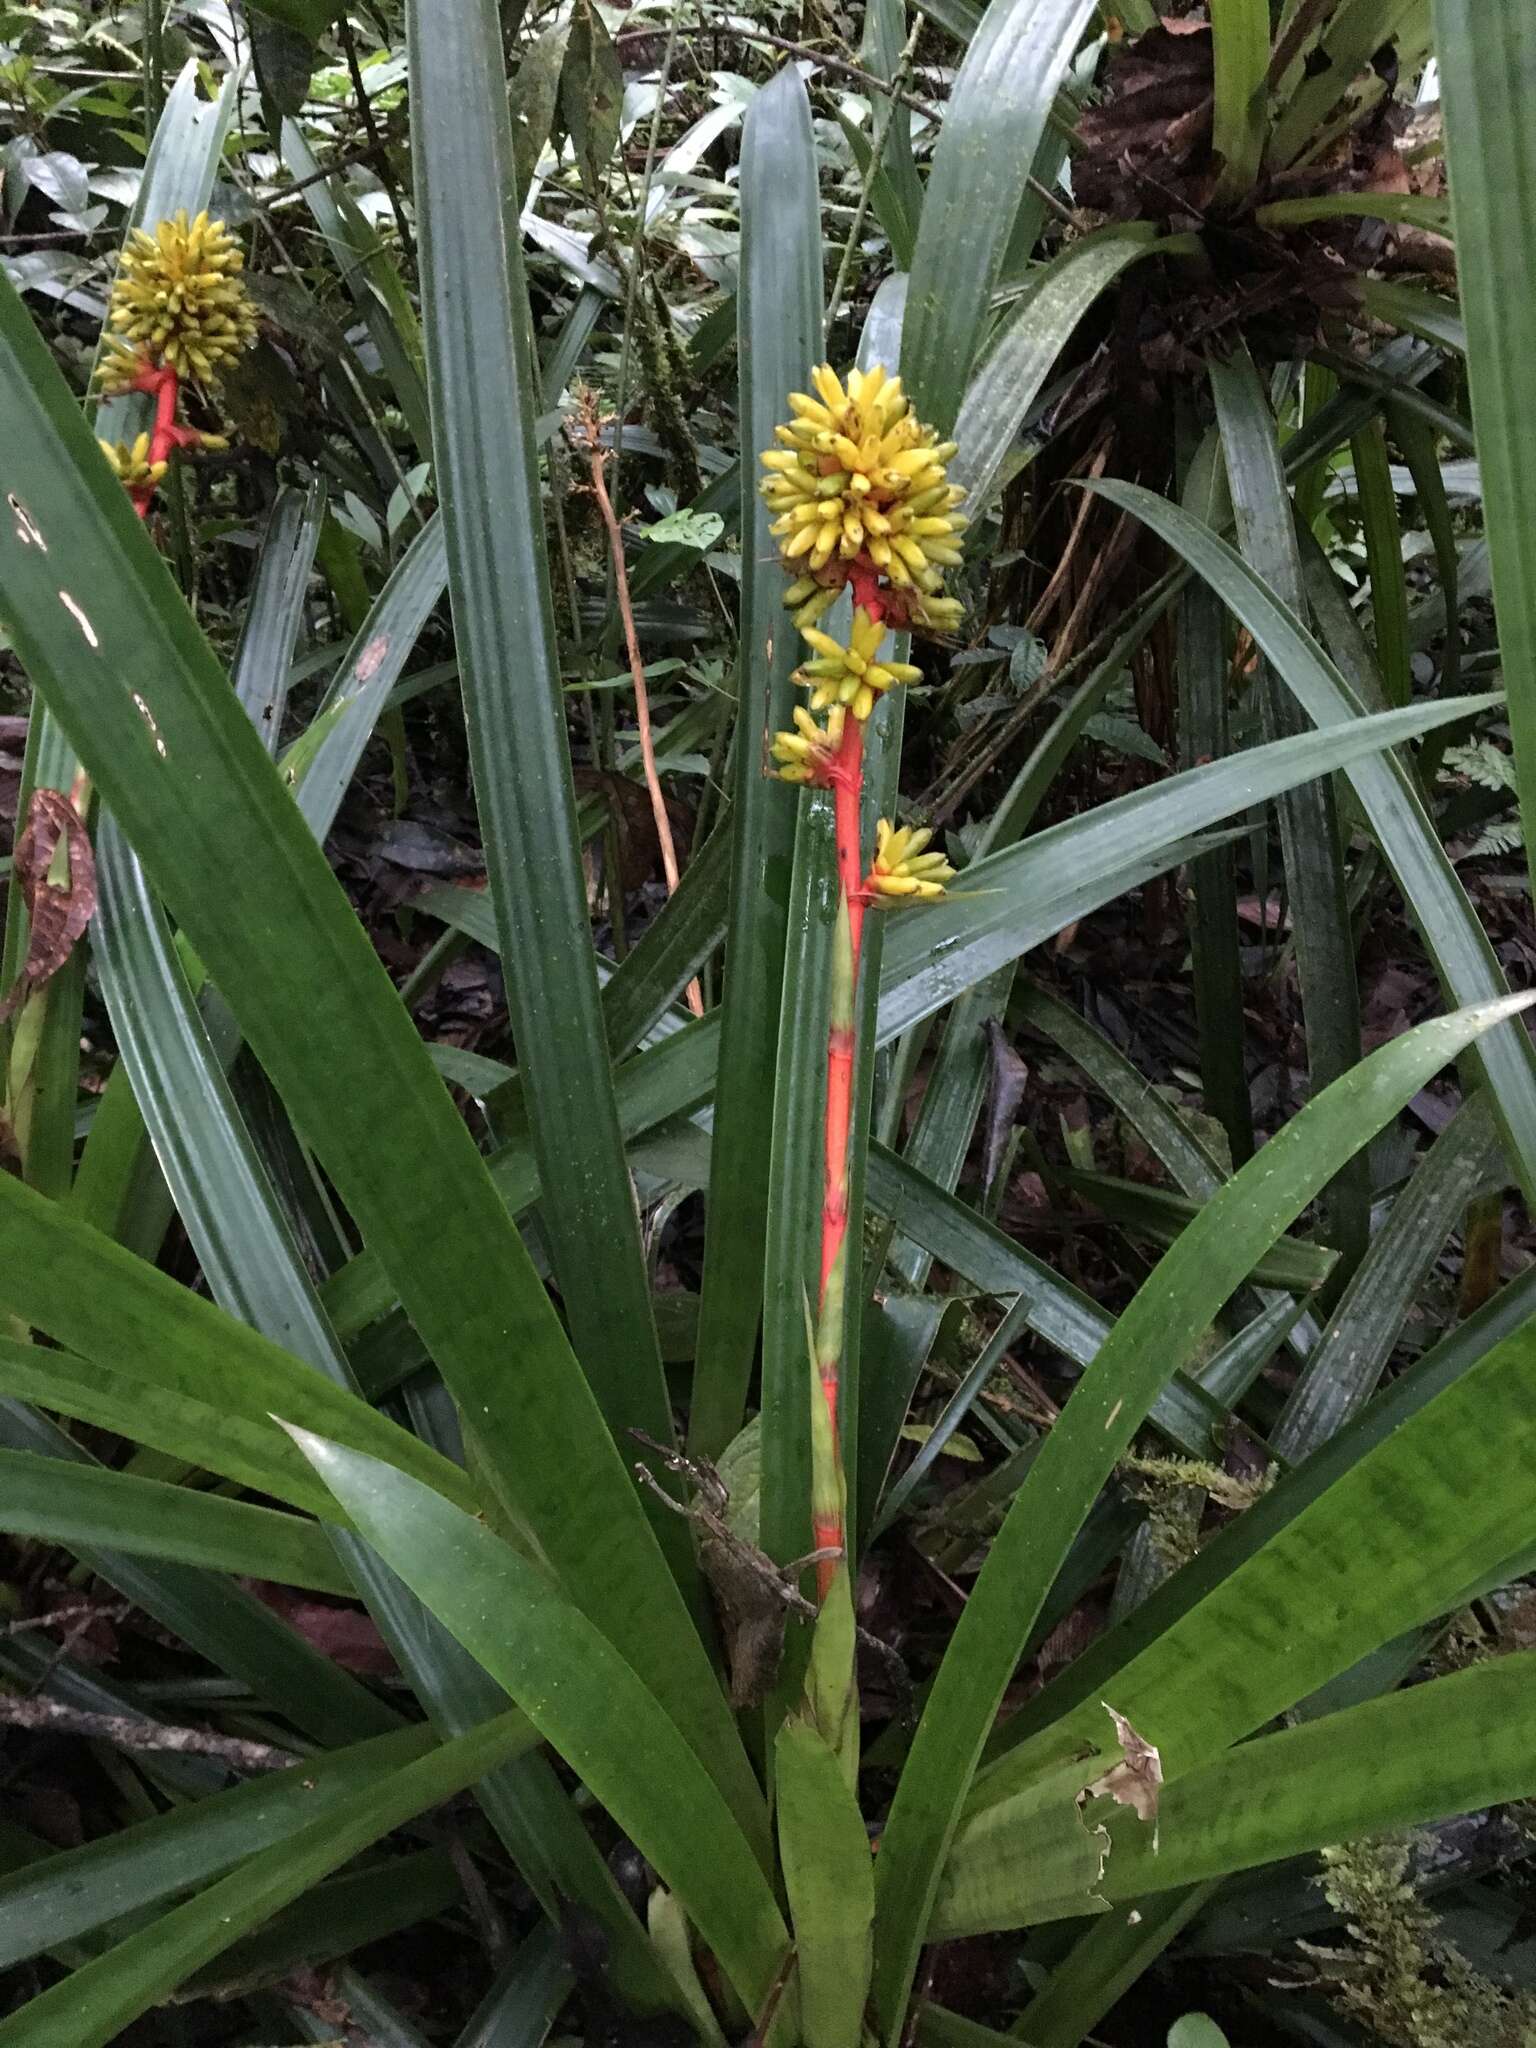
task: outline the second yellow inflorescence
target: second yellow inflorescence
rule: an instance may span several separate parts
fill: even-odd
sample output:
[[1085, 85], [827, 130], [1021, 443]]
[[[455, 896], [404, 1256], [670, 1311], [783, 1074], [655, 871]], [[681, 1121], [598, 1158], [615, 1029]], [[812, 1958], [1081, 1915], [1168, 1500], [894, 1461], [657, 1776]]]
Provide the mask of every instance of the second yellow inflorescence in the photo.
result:
[[256, 314], [242, 283], [243, 253], [225, 226], [204, 211], [190, 220], [185, 208], [150, 231], [136, 229], [125, 248], [111, 294], [109, 320], [112, 331], [97, 375], [107, 393], [138, 389], [146, 365], [169, 365], [182, 378], [205, 385], [217, 382], [221, 373], [256, 339]]

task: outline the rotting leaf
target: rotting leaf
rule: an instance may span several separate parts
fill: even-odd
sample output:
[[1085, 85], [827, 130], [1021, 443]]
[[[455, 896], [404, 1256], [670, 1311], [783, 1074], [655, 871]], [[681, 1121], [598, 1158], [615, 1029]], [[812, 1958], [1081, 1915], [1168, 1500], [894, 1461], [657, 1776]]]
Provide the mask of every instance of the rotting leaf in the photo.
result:
[[1123, 1754], [1119, 1761], [1087, 1787], [1087, 1795], [1093, 1797], [1108, 1796], [1120, 1804], [1132, 1808], [1143, 1822], [1155, 1822], [1158, 1811], [1163, 1774], [1159, 1750], [1140, 1736], [1130, 1722], [1106, 1702], [1102, 1702], [1113, 1723]]
[[730, 1497], [717, 1469], [705, 1461], [695, 1461], [653, 1441], [641, 1431], [630, 1432], [659, 1455], [664, 1466], [689, 1481], [695, 1496], [686, 1506], [666, 1491], [647, 1464], [636, 1464], [636, 1474], [672, 1509], [693, 1521], [699, 1536], [699, 1561], [715, 1599], [730, 1668], [732, 1705], [740, 1709], [760, 1705], [770, 1693], [781, 1663], [788, 1613], [792, 1610], [805, 1619], [814, 1619], [815, 1607], [798, 1589], [799, 1565], [781, 1569], [758, 1545], [739, 1536], [727, 1520]]
[[92, 916], [97, 900], [93, 849], [84, 825], [68, 795], [50, 788], [39, 788], [31, 795], [25, 824], [16, 845], [12, 872], [28, 914], [29, 935], [27, 955], [17, 982], [0, 1005], [0, 1017], [9, 1015], [29, 992], [46, 984], [65, 963]]
[[572, 24], [568, 21], [546, 31], [524, 50], [509, 96], [517, 201], [520, 208], [525, 204], [536, 166], [557, 115], [560, 83]]
[[1029, 1078], [1029, 1067], [1013, 1048], [1005, 1031], [995, 1018], [987, 1018], [986, 1025], [989, 1055], [989, 1069], [984, 1140], [983, 1186], [992, 1185]]

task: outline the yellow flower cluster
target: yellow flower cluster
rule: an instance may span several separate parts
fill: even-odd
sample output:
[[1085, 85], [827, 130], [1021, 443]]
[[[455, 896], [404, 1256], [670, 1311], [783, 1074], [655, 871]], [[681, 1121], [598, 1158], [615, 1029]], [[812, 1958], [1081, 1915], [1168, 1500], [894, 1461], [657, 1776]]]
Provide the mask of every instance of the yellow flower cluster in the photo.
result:
[[98, 443], [117, 480], [130, 491], [151, 492], [163, 479], [169, 467], [167, 460], [150, 460], [150, 435], [146, 432], [138, 435], [132, 444], [102, 440]]
[[922, 671], [911, 664], [876, 660], [885, 637], [885, 628], [861, 607], [855, 610], [849, 644], [845, 646], [816, 627], [802, 628], [802, 636], [815, 651], [816, 658], [805, 663], [797, 673], [799, 682], [810, 689], [811, 711], [845, 707], [861, 722], [868, 718], [878, 696], [894, 684], [918, 682]]
[[874, 894], [897, 899], [933, 900], [943, 896], [945, 883], [956, 873], [942, 853], [927, 851], [933, 835], [929, 829], [897, 828], [889, 820], [879, 819], [876, 829], [876, 854], [865, 886]]
[[846, 714], [842, 705], [832, 708], [824, 728], [804, 707], [796, 706], [793, 711], [795, 730], [780, 732], [775, 736], [771, 749], [772, 758], [780, 764], [776, 771], [779, 779], [796, 784], [825, 784], [842, 739]]
[[790, 393], [792, 420], [774, 429], [779, 446], [760, 457], [768, 474], [760, 488], [775, 518], [769, 530], [779, 539], [784, 560], [809, 571], [788, 593], [799, 626], [813, 623], [861, 560], [893, 588], [931, 599], [939, 595], [944, 570], [960, 561], [959, 535], [966, 522], [953, 511], [965, 494], [947, 483], [945, 467], [957, 444], [940, 442], [934, 429], [917, 420], [899, 380], [880, 366], [849, 372], [846, 388], [828, 364], [811, 373], [816, 395]]
[[108, 392], [132, 389], [147, 367], [170, 366], [181, 377], [210, 385], [256, 338], [256, 315], [242, 284], [243, 253], [224, 225], [203, 212], [190, 221], [185, 208], [151, 232], [136, 230], [124, 251], [111, 295], [108, 322], [114, 331], [98, 375]]

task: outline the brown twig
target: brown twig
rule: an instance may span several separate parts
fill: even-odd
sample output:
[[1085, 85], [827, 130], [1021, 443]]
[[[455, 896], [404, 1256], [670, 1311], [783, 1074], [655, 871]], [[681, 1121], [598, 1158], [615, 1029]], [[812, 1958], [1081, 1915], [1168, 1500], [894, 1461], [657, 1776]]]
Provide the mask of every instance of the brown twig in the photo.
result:
[[[625, 562], [622, 532], [607, 490], [605, 476], [608, 453], [601, 444], [601, 424], [594, 399], [588, 394], [582, 401], [572, 429], [581, 435], [580, 445], [588, 460], [592, 487], [608, 536], [618, 601], [635, 695], [644, 776], [650, 799], [669, 897], [676, 891], [680, 880], [676, 851], [654, 751], [647, 683], [637, 636]], [[688, 984], [687, 1001], [694, 1016], [703, 1016], [702, 990], [697, 977]]]
[[796, 1963], [797, 1951], [792, 1947], [787, 1950], [778, 1967], [771, 1983], [758, 2021], [745, 2048], [761, 2048], [766, 2041], [776, 2013]]
[[12, 1621], [6, 1624], [2, 1633], [8, 1639], [21, 1634], [66, 1625], [89, 1624], [99, 1619], [120, 1622], [132, 1611], [130, 1602], [124, 1601], [83, 1600], [57, 1608], [45, 1613]]
[[[355, 167], [373, 162], [377, 153], [376, 144], [369, 142], [361, 146], [344, 151], [326, 164], [299, 178], [293, 179], [272, 193], [267, 200], [251, 200], [257, 212], [263, 214], [275, 204]], [[387, 147], [390, 139], [380, 131], [381, 142]]]
[[294, 1755], [273, 1745], [128, 1715], [118, 1715], [73, 1708], [56, 1700], [35, 1696], [0, 1696], [0, 1725], [102, 1740], [123, 1749], [209, 1756], [240, 1770], [259, 1772], [286, 1769], [296, 1761]]

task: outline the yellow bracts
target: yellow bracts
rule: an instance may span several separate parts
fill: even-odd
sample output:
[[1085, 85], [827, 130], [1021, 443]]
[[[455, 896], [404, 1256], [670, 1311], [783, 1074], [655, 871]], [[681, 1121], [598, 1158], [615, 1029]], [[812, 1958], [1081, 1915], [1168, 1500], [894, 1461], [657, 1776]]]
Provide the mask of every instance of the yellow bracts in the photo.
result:
[[115, 477], [129, 490], [149, 491], [160, 483], [169, 468], [166, 460], [150, 460], [150, 435], [146, 432], [139, 434], [132, 444], [99, 440], [99, 445]]
[[113, 333], [97, 376], [108, 392], [131, 389], [146, 367], [170, 366], [182, 378], [210, 385], [256, 338], [256, 316], [240, 278], [244, 258], [226, 227], [203, 212], [190, 221], [185, 208], [152, 231], [136, 230], [124, 250], [111, 295], [108, 319]]
[[964, 494], [947, 483], [944, 465], [956, 449], [915, 418], [899, 380], [880, 367], [849, 371], [847, 386], [824, 364], [812, 373], [817, 395], [790, 393], [792, 420], [774, 429], [778, 446], [760, 457], [767, 473], [760, 488], [776, 518], [770, 527], [787, 562], [803, 564], [814, 579], [834, 561], [850, 563], [861, 555], [894, 584], [937, 594], [944, 568], [960, 561], [956, 538], [966, 523], [952, 512]]
[[[825, 363], [812, 371], [813, 391], [789, 393], [790, 419], [774, 428], [775, 445], [762, 454], [762, 494], [773, 515], [769, 528], [784, 563], [796, 572], [784, 598], [811, 653], [794, 678], [809, 694], [809, 709], [795, 709], [794, 729], [776, 734], [769, 748], [776, 775], [792, 783], [844, 790], [849, 775], [839, 770], [840, 749], [858, 761], [857, 732], [887, 689], [921, 680], [917, 666], [880, 658], [889, 625], [952, 632], [962, 620], [961, 601], [943, 594], [944, 571], [960, 563], [964, 519], [955, 510], [965, 494], [947, 481], [946, 465], [957, 446], [917, 419], [898, 379], [881, 366], [849, 372], [845, 382]], [[880, 822], [875, 863], [862, 884], [866, 897], [932, 900], [953, 872], [942, 854], [926, 851], [931, 834]], [[819, 624], [843, 588], [851, 590], [855, 607], [846, 645]]]
[[776, 733], [770, 750], [772, 757], [779, 765], [775, 771], [779, 779], [790, 783], [825, 785], [835, 756], [842, 740], [846, 714], [843, 706], [833, 706], [823, 727], [805, 708], [797, 706], [793, 712], [795, 730]]
[[861, 722], [869, 717], [877, 697], [894, 684], [920, 681], [921, 670], [909, 664], [876, 660], [885, 637], [885, 627], [859, 606], [855, 611], [850, 641], [846, 646], [816, 628], [803, 629], [803, 636], [815, 650], [816, 658], [802, 665], [796, 679], [809, 689], [811, 711], [843, 705]]
[[877, 821], [875, 859], [865, 885], [874, 894], [897, 899], [933, 900], [944, 895], [944, 885], [955, 872], [942, 853], [927, 851], [933, 835], [928, 828], [897, 828], [887, 819]]

